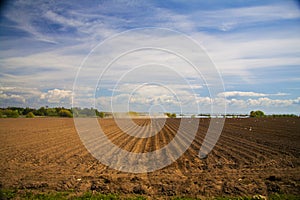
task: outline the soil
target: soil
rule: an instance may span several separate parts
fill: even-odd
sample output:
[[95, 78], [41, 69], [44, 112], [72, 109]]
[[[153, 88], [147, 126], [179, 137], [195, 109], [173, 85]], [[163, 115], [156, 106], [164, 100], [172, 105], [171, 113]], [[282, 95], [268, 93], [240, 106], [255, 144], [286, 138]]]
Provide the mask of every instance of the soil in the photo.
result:
[[[75, 129], [73, 119], [59, 118], [36, 118], [30, 119], [19, 118], [15, 119], [0, 119], [0, 187], [19, 190], [26, 189], [41, 191], [73, 191], [78, 192], [95, 191], [107, 194], [115, 193], [126, 196], [134, 194], [147, 196], [153, 199], [166, 198], [174, 196], [199, 197], [232, 196], [247, 196], [260, 195], [267, 196], [274, 193], [282, 193], [300, 195], [300, 118], [261, 118], [227, 119], [222, 133], [217, 144], [207, 158], [199, 159], [198, 153], [209, 124], [209, 119], [199, 119], [199, 128], [195, 139], [190, 147], [177, 161], [162, 169], [148, 173], [137, 174], [120, 172], [103, 165], [88, 152], [82, 143]], [[100, 119], [99, 121], [105, 133], [112, 142], [129, 151], [136, 152], [147, 152], [162, 148], [174, 138], [181, 119], [168, 119], [164, 127], [157, 135], [142, 139], [127, 135], [120, 130], [113, 119]], [[135, 119], [136, 124], [143, 126], [149, 123], [149, 119]]]

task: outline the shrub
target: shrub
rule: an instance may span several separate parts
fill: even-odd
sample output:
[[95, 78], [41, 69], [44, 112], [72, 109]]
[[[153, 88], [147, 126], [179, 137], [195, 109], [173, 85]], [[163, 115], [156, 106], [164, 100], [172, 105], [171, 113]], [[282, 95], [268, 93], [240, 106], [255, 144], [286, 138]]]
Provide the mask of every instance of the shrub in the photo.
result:
[[27, 113], [26, 118], [34, 118], [35, 116], [32, 112], [28, 112], [30, 113]]
[[176, 113], [166, 113], [164, 114], [168, 116], [166, 117], [172, 118], [176, 118]]
[[58, 116], [65, 117], [71, 117], [69, 118], [73, 117], [72, 113], [68, 110], [64, 109], [61, 109], [58, 114], [60, 115]]
[[99, 112], [98, 115], [100, 118], [104, 118], [105, 117], [105, 113], [103, 112]]
[[129, 111], [128, 114], [130, 116], [138, 116], [139, 114], [137, 112], [133, 111]]

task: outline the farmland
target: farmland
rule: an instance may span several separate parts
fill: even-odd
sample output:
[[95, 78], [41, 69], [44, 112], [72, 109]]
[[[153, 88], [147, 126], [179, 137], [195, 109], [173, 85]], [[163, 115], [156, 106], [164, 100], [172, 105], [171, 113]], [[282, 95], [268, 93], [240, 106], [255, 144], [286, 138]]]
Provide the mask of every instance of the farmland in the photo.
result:
[[[72, 191], [79, 192], [93, 191], [105, 194], [138, 195], [154, 198], [167, 198], [172, 196], [203, 197], [226, 196], [251, 196], [259, 194], [266, 196], [276, 193], [282, 193], [300, 195], [300, 118], [264, 118], [226, 119], [225, 126], [217, 144], [206, 159], [199, 159], [198, 154], [209, 124], [209, 119], [194, 119], [199, 121], [199, 127], [195, 139], [190, 147], [177, 161], [162, 169], [153, 172], [137, 174], [121, 172], [110, 168], [102, 164], [89, 153], [82, 143], [76, 131], [73, 120], [69, 118], [18, 118], [14, 119], [0, 119], [0, 183], [2, 188], [41, 191]], [[104, 132], [113, 143], [130, 152], [143, 153], [157, 150], [163, 147], [173, 139], [180, 124], [180, 119], [167, 119], [166, 123], [162, 130], [154, 136], [146, 138], [138, 138], [125, 134], [117, 125], [113, 119], [98, 119]], [[136, 124], [147, 127], [150, 121], [149, 119], [134, 119]]]

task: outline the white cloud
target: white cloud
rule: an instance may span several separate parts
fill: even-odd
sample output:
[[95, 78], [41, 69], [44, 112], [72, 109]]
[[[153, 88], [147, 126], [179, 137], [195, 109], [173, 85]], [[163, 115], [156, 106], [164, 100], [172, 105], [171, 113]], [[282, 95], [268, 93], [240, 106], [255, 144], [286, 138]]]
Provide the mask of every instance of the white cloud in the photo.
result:
[[[253, 78], [257, 82], [262, 80], [255, 79], [260, 71], [257, 70], [270, 70], [274, 67], [282, 68], [288, 66], [298, 66], [300, 59], [298, 55], [300, 52], [299, 46], [300, 46], [300, 37], [295, 33], [298, 30], [272, 30], [262, 29], [260, 33], [252, 31], [233, 33], [229, 35], [217, 35], [219, 36], [200, 34], [198, 33], [194, 35], [194, 38], [200, 41], [213, 61], [221, 72], [221, 74], [225, 79], [229, 76], [235, 76], [240, 78], [247, 83], [253, 83]], [[276, 81], [276, 80], [265, 77], [264, 81]], [[234, 80], [230, 79], [229, 82]]]
[[0, 100], [4, 102], [1, 103], [7, 104], [8, 102], [19, 103], [25, 103], [26, 99], [25, 101], [25, 98], [19, 95], [13, 94], [6, 94], [1, 91], [0, 92]]
[[[227, 111], [230, 112], [238, 112], [247, 111], [255, 109], [259, 109], [268, 111], [270, 113], [277, 113], [275, 112], [281, 109], [286, 110], [290, 110], [287, 112], [291, 112], [295, 113], [299, 107], [299, 101], [300, 97], [299, 97], [292, 99], [282, 99], [283, 96], [286, 96], [291, 94], [283, 93], [270, 94], [253, 92], [231, 91], [227, 91], [227, 92], [220, 93], [218, 96], [222, 97], [224, 94], [226, 97]], [[279, 99], [275, 98], [277, 97], [282, 97]], [[279, 112], [283, 112], [285, 111], [281, 111]]]
[[45, 106], [50, 104], [50, 106], [62, 106], [71, 107], [71, 102], [72, 92], [71, 90], [57, 89], [53, 89], [49, 90], [46, 92], [42, 92], [37, 88], [17, 87], [1, 86], [0, 89], [0, 96], [1, 106], [7, 107], [8, 106], [21, 106], [36, 107]]
[[227, 106], [227, 113], [236, 112], [241, 113], [246, 111], [247, 112], [254, 109], [260, 109], [269, 111], [271, 109], [276, 110], [280, 108], [287, 109], [291, 107], [298, 108], [299, 110], [300, 97], [293, 99], [273, 99], [266, 97], [262, 97], [254, 92], [250, 92], [242, 95], [244, 95], [243, 97], [249, 97], [251, 98], [241, 99], [232, 98], [225, 101], [223, 99], [218, 97], [214, 98], [206, 97], [182, 96], [178, 99], [171, 95], [167, 94], [162, 94], [154, 96], [147, 96], [141, 95], [131, 96], [131, 99], [129, 94], [124, 94], [116, 95], [112, 97], [99, 97], [96, 101], [98, 106], [97, 107], [103, 110], [111, 111], [111, 107], [115, 111], [126, 111], [126, 109], [140, 111], [147, 111], [147, 109], [153, 105], [158, 105], [162, 106], [165, 110], [177, 108], [177, 113], [180, 109], [184, 113], [212, 112], [211, 111], [213, 108], [214, 112], [224, 113], [223, 106], [225, 102]]
[[47, 93], [43, 93], [40, 95], [40, 99], [45, 100], [50, 103], [69, 103], [70, 105], [71, 101], [72, 91], [68, 90], [52, 89], [54, 90], [48, 90]]
[[225, 95], [225, 97], [229, 98], [230, 97], [258, 97], [275, 96], [284, 96], [289, 95], [288, 93], [284, 93], [280, 92], [275, 94], [270, 94], [262, 93], [252, 92], [236, 91], [228, 91], [220, 93], [219, 92], [218, 96], [221, 97]]
[[[197, 32], [195, 28], [200, 25], [207, 28], [211, 26], [221, 26], [226, 29], [239, 24], [256, 23], [259, 21], [269, 21], [283, 19], [292, 19], [299, 18], [299, 12], [293, 3], [277, 4], [273, 5], [228, 9], [183, 14], [179, 14], [171, 10], [155, 7], [151, 3], [143, 2], [143, 4], [110, 5], [108, 2], [101, 6], [95, 6], [90, 13], [84, 12], [84, 7], [82, 9], [73, 9], [63, 14], [57, 14], [53, 8], [41, 2], [39, 8], [28, 15], [22, 12], [9, 12], [7, 18], [14, 20], [26, 31], [30, 26], [36, 29], [28, 32], [44, 35], [36, 37], [47, 39], [48, 35], [46, 33], [38, 32], [37, 27], [33, 26], [33, 22], [39, 14], [43, 13], [46, 18], [63, 26], [70, 26], [75, 27], [77, 31], [87, 35], [75, 35], [71, 43], [64, 47], [64, 51], [56, 49], [55, 51], [1, 60], [4, 66], [17, 69], [21, 66], [39, 67], [43, 66], [47, 67], [58, 68], [63, 71], [69, 71], [65, 75], [70, 73], [73, 67], [79, 65], [83, 58], [92, 46], [99, 43], [102, 39], [120, 31], [126, 22], [134, 23], [138, 23], [138, 20], [130, 19], [124, 19], [119, 16], [106, 15], [114, 9], [119, 9], [122, 14], [131, 12], [123, 6], [128, 6], [132, 9], [138, 9], [143, 6], [150, 7], [142, 14], [140, 23], [146, 21], [153, 26], [158, 25], [164, 27], [174, 28], [178, 30], [190, 33], [198, 41], [202, 41], [211, 56], [224, 75], [234, 75], [241, 76], [246, 80], [254, 76], [251, 72], [252, 68], [270, 67], [277, 65], [297, 65], [300, 61], [297, 56], [291, 56], [287, 54], [299, 52], [299, 48], [300, 42], [299, 37], [295, 38], [287, 37], [276, 38], [277, 33], [272, 30], [268, 32], [257, 34], [234, 33], [228, 36], [206, 34]], [[59, 38], [63, 40], [68, 40], [73, 37], [65, 37], [54, 32], [55, 41]], [[29, 8], [31, 3], [24, 3], [17, 5], [24, 10]], [[155, 55], [146, 57], [141, 56], [140, 59], [145, 60], [151, 60], [155, 59]], [[85, 53], [82, 55], [73, 55], [75, 51]], [[174, 38], [173, 42], [180, 44], [181, 41]], [[159, 42], [164, 42], [165, 38], [163, 36]], [[103, 32], [108, 32], [103, 36], [99, 37]], [[136, 41], [142, 43], [136, 36], [132, 36], [137, 38]], [[260, 35], [265, 36], [262, 39]], [[196, 21], [200, 18], [200, 22]], [[151, 16], [152, 20], [148, 19]], [[75, 47], [74, 42], [77, 43]]]
[[65, 25], [66, 26], [76, 27], [84, 25], [84, 23], [78, 20], [67, 18], [54, 12], [50, 10], [49, 10], [45, 13], [45, 17], [49, 19], [54, 22]]
[[15, 87], [1, 86], [0, 87], [0, 93], [3, 93], [3, 91], [9, 91], [14, 90], [17, 88]]
[[235, 97], [239, 96], [244, 97], [254, 97], [269, 96], [266, 94], [262, 93], [250, 92], [234, 91], [226, 91], [228, 92], [224, 92], [218, 95], [221, 96], [225, 95], [225, 97]]
[[284, 107], [291, 106], [293, 104], [298, 100], [296, 99], [286, 99], [282, 100], [276, 99], [272, 99], [265, 97], [257, 99], [251, 99], [247, 100], [247, 104], [250, 106], [254, 106], [271, 107]]
[[246, 108], [247, 106], [244, 100], [235, 99], [231, 99], [227, 101], [228, 105], [233, 107], [242, 108]]
[[[195, 109], [197, 99], [196, 95], [192, 93], [191, 88], [187, 85], [171, 85], [173, 84], [165, 85], [159, 85], [147, 84], [143, 85], [133, 84], [124, 84], [114, 92], [112, 96], [102, 96], [96, 99], [97, 106], [103, 109], [111, 110], [111, 105], [113, 110], [122, 111], [126, 111], [127, 108], [132, 107], [132, 109], [137, 110], [144, 111], [155, 105], [159, 105], [163, 107], [167, 107], [166, 111], [167, 110], [182, 107], [182, 109], [190, 111], [190, 110]], [[89, 107], [88, 105], [84, 107]]]
[[40, 95], [41, 92], [36, 88], [28, 87], [14, 86], [16, 87], [6, 86], [1, 86], [0, 88], [0, 92], [1, 91], [5, 93], [16, 94], [24, 96], [26, 98], [33, 95]]
[[206, 106], [211, 104], [212, 103], [212, 99], [209, 97], [197, 97], [197, 103], [200, 105]]
[[[35, 24], [34, 26], [35, 19], [36, 17], [40, 17], [42, 16], [37, 16], [41, 13], [36, 13], [36, 9], [31, 9], [27, 10], [31, 5], [32, 7], [31, 2], [27, 3], [25, 2], [17, 1], [10, 6], [13, 6], [8, 8], [11, 10], [4, 10], [7, 12], [4, 12], [4, 16], [14, 22], [11, 26], [17, 29], [19, 29], [28, 33], [34, 38], [39, 41], [56, 44], [57, 43], [52, 37], [47, 34], [41, 32]], [[43, 6], [42, 5], [39, 9], [40, 12], [40, 10]]]
[[33, 106], [37, 105], [35, 103], [39, 100], [37, 100], [41, 93], [37, 88], [21, 87], [17, 86], [13, 87], [9, 86], [0, 86], [0, 96], [1, 106], [5, 107], [10, 106]]
[[[58, 4], [46, 4], [39, 2], [19, 1], [13, 4], [11, 12], [5, 12], [5, 17], [12, 21], [10, 28], [20, 29], [30, 34], [27, 40], [18, 40], [14, 50], [10, 45], [13, 41], [3, 41], [1, 52], [1, 81], [15, 87], [4, 87], [0, 88], [2, 100], [19, 99], [23, 103], [23, 99], [39, 98], [40, 104], [70, 102], [71, 89], [78, 67], [82, 60], [93, 47], [106, 38], [123, 30], [136, 27], [153, 26], [166, 27], [187, 33], [204, 46], [212, 59], [221, 71], [225, 81], [239, 83], [230, 76], [238, 76], [248, 83], [252, 83], [256, 75], [253, 71], [278, 66], [282, 69], [286, 66], [296, 66], [300, 63], [299, 52], [300, 40], [298, 34], [298, 28], [292, 24], [288, 29], [274, 28], [257, 28], [257, 25], [269, 24], [276, 21], [299, 19], [300, 15], [298, 7], [292, 2], [271, 5], [213, 10], [209, 11], [198, 10], [187, 13], [174, 11], [170, 9], [155, 7], [154, 3], [144, 2], [121, 2], [117, 4], [106, 2], [95, 5], [90, 8], [83, 6], [78, 7], [68, 3]], [[116, 81], [135, 64], [154, 62], [171, 66], [186, 78], [195, 78], [199, 75], [183, 61], [163, 52], [156, 52], [146, 53], [137, 52], [120, 60], [107, 75], [105, 89], [112, 89]], [[283, 96], [287, 93], [269, 94], [265, 93], [234, 91], [230, 91], [222, 93], [231, 98], [227, 102], [229, 106], [245, 108], [252, 106], [289, 106], [299, 103], [299, 99], [289, 99], [285, 100], [266, 98], [273, 96]], [[211, 102], [218, 102], [218, 98], [214, 99], [205, 96], [195, 97], [191, 92], [191, 88], [197, 90], [202, 89], [203, 82], [188, 85], [184, 82], [178, 82], [179, 76], [175, 76], [169, 71], [162, 71], [155, 77], [159, 80], [164, 80], [163, 85], [172, 88], [185, 104], [195, 105], [194, 101], [204, 107], [210, 105]], [[162, 90], [158, 91], [153, 88], [148, 88], [139, 92], [130, 100], [138, 104], [153, 103], [177, 106], [173, 96]], [[136, 47], [145, 44], [144, 35], [132, 34], [130, 38], [121, 38], [119, 42], [100, 53], [108, 59], [114, 58], [115, 53], [121, 48], [126, 49], [131, 41], [135, 41]], [[154, 39], [159, 44], [173, 43], [181, 47], [187, 47], [186, 42], [178, 38], [162, 35]], [[147, 80], [146, 76], [155, 75], [155, 70], [152, 71], [134, 71], [132, 82], [141, 82]], [[96, 69], [89, 71], [83, 79], [88, 84], [92, 76], [101, 72], [100, 62], [94, 62]], [[34, 40], [41, 41], [52, 44], [35, 50], [27, 51], [30, 47], [35, 48], [33, 44]], [[130, 84], [121, 86], [115, 91], [124, 92], [130, 92], [139, 85]], [[92, 102], [92, 94], [82, 95], [81, 101]], [[287, 80], [297, 82], [300, 78], [295, 78], [296, 74], [289, 74]], [[116, 101], [122, 101], [128, 94], [116, 94]], [[197, 52], [190, 52], [190, 59], [198, 56]], [[109, 101], [105, 95], [101, 101], [103, 105]], [[274, 78], [265, 77], [273, 86]], [[48, 91], [49, 88], [63, 88]], [[220, 35], [219, 30], [226, 32]], [[250, 28], [243, 31], [243, 27]], [[210, 30], [216, 30], [216, 34]], [[260, 79], [256, 84], [260, 84]], [[201, 30], [208, 32], [199, 32]]]
[[294, 99], [273, 99], [266, 97], [261, 97], [257, 99], [250, 98], [245, 100], [235, 99], [235, 98], [227, 100], [228, 108], [229, 112], [232, 111], [239, 111], [247, 109], [249, 110], [253, 109], [257, 109], [268, 110], [273, 109], [273, 113], [280, 108], [286, 108], [284, 109], [291, 108], [291, 107], [296, 108], [293, 112], [297, 112], [297, 111], [297, 107], [299, 111], [299, 103], [300, 97], [298, 97]]
[[191, 18], [200, 18], [202, 23], [198, 23], [198, 26], [203, 27], [212, 27], [217, 28], [223, 31], [227, 31], [242, 26], [248, 26], [252, 24], [256, 24], [264, 22], [268, 22], [272, 21], [288, 19], [295, 19], [300, 18], [300, 14], [297, 3], [290, 1], [288, 1], [283, 4], [279, 4], [260, 6], [245, 7], [233, 8], [229, 8], [217, 10], [209, 11], [199, 11], [191, 14]]

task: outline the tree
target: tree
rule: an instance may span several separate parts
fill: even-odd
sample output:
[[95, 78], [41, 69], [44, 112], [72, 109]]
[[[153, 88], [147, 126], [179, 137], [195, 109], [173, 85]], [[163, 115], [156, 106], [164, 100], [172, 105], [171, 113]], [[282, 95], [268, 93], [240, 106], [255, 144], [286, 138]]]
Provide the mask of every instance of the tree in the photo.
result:
[[26, 115], [30, 112], [33, 112], [35, 110], [28, 107], [27, 107], [23, 110], [22, 114], [25, 115]]
[[2, 114], [3, 115], [4, 115], [9, 118], [18, 118], [19, 116], [19, 112], [17, 110], [13, 110], [7, 109], [3, 111]]
[[58, 114], [55, 108], [47, 108], [46, 111], [47, 114], [45, 115], [50, 116], [58, 116]]
[[46, 116], [47, 115], [47, 111], [46, 111], [45, 107], [42, 107], [38, 109], [38, 113], [39, 112], [41, 116]]
[[259, 110], [255, 111], [251, 111], [250, 113], [250, 117], [264, 117], [265, 115], [263, 111]]

